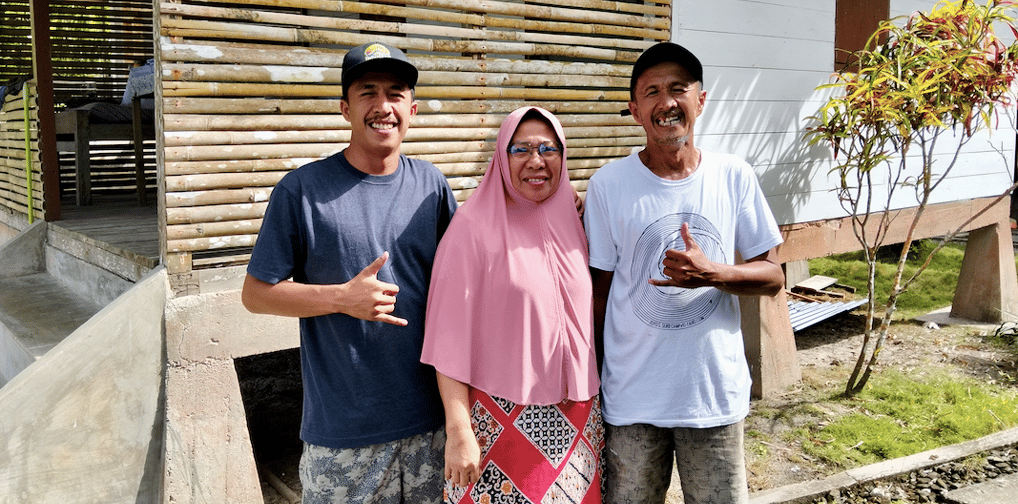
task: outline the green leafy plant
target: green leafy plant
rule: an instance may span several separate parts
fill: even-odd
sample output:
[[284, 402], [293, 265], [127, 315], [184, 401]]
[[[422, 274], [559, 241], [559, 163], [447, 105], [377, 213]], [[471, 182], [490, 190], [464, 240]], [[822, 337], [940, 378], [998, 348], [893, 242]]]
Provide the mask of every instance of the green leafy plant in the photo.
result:
[[[936, 4], [931, 12], [882, 22], [863, 50], [852, 54], [859, 70], [838, 72], [831, 83], [817, 89], [834, 88], [834, 94], [811, 119], [815, 125], [808, 128], [806, 138], [811, 145], [823, 143], [832, 147], [837, 164], [833, 171], [839, 179], [835, 190], [844, 209], [849, 213], [868, 268], [868, 307], [863, 346], [845, 389], [846, 395], [858, 394], [869, 380], [886, 337], [900, 295], [916, 280], [942, 246], [971, 221], [965, 223], [929, 252], [925, 261], [906, 279], [903, 274], [913, 237], [933, 191], [943, 183], [960, 158], [962, 149], [978, 131], [994, 127], [998, 109], [1012, 104], [1010, 91], [1018, 73], [1018, 43], [1006, 45], [995, 35], [994, 26], [1005, 26], [1018, 38], [1012, 15], [1015, 1], [993, 1], [981, 6], [970, 0], [942, 1]], [[906, 234], [879, 327], [874, 329], [876, 298], [874, 278], [877, 270], [877, 253], [886, 238], [893, 219], [892, 206], [899, 191], [914, 191], [917, 208]], [[995, 204], [1011, 193], [1013, 185], [990, 204]], [[956, 142], [947, 146], [937, 145], [942, 142]]]

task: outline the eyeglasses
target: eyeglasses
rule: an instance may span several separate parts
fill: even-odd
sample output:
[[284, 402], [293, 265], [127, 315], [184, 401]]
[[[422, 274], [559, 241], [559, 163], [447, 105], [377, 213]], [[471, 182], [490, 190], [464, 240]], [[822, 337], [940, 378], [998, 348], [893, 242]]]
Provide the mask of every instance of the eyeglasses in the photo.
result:
[[507, 151], [509, 155], [516, 159], [521, 160], [528, 159], [534, 151], [541, 157], [545, 159], [554, 159], [560, 156], [561, 152], [557, 146], [551, 142], [547, 142], [536, 145], [525, 143], [519, 143], [510, 145]]

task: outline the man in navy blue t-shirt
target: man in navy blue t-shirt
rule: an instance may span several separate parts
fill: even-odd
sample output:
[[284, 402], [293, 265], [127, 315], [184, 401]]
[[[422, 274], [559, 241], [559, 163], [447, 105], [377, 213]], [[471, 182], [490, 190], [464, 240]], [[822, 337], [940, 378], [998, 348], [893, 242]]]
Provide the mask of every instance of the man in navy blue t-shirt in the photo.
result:
[[442, 408], [433, 369], [420, 363], [427, 292], [436, 247], [457, 206], [443, 174], [431, 163], [402, 156], [399, 148], [417, 108], [413, 92], [418, 72], [399, 49], [376, 42], [351, 49], [343, 60], [341, 113], [351, 124], [351, 144], [341, 152], [288, 173], [274, 188], [247, 271], [241, 300], [251, 312], [300, 317], [301, 357], [304, 398], [301, 434], [304, 445], [300, 468], [304, 502], [399, 503], [438, 503], [442, 499], [444, 434]]

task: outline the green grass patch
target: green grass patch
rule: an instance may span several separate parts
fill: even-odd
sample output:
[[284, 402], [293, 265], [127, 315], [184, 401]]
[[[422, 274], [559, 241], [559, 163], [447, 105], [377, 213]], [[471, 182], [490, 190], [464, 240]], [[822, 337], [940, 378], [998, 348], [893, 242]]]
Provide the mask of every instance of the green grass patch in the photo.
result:
[[[964, 245], [952, 244], [938, 251], [930, 265], [907, 291], [899, 297], [894, 320], [911, 319], [934, 310], [951, 305], [964, 253]], [[856, 296], [866, 297], [868, 270], [861, 251], [809, 260], [810, 274], [837, 278], [839, 283], [856, 288]], [[900, 246], [890, 246], [881, 249], [878, 255], [876, 277], [876, 298], [878, 305], [877, 316], [882, 316], [896, 270]], [[921, 240], [913, 244], [903, 275], [903, 281], [912, 276], [936, 244], [935, 240]]]
[[852, 467], [904, 456], [976, 438], [1018, 425], [1018, 391], [967, 378], [942, 374], [906, 375], [896, 370], [886, 369], [873, 376], [863, 392], [851, 399], [839, 397], [832, 399], [852, 408], [851, 412], [818, 429], [811, 429], [802, 445], [805, 452], [840, 467]]

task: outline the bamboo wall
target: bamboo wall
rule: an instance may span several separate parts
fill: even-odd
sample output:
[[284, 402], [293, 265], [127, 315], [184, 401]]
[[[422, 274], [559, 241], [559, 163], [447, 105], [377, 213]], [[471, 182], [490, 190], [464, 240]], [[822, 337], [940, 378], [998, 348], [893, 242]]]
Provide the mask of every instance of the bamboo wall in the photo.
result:
[[[25, 101], [23, 93], [6, 96], [0, 108], [0, 206], [20, 215], [29, 221], [44, 218], [43, 191], [38, 145], [37, 109], [34, 84], [28, 82], [24, 87], [28, 89], [29, 97], [29, 116], [27, 125], [29, 132], [28, 156], [26, 153], [26, 134]], [[29, 198], [29, 185], [31, 188], [31, 198]], [[29, 173], [32, 179], [29, 184]]]
[[0, 84], [17, 77], [28, 75], [32, 73], [32, 50], [30, 33], [31, 29], [30, 10], [28, 0], [4, 0], [0, 5], [0, 60]]
[[339, 112], [341, 60], [348, 48], [375, 40], [402, 48], [421, 72], [416, 94], [420, 107], [403, 146], [403, 154], [432, 161], [445, 173], [459, 200], [467, 198], [486, 169], [503, 116], [522, 105], [539, 105], [556, 113], [564, 126], [569, 150], [568, 166], [573, 185], [582, 192], [590, 175], [606, 162], [629, 154], [646, 137], [632, 118], [618, 114], [627, 105], [630, 67], [643, 49], [670, 36], [671, 0], [635, 1], [575, 0], [554, 1], [396, 0], [352, 1], [285, 0], [227, 0], [214, 3], [186, 0], [159, 4], [165, 186], [165, 235], [168, 264], [178, 272], [237, 260], [254, 242], [271, 188], [288, 170], [341, 150], [349, 139], [348, 125]]
[[50, 20], [55, 103], [66, 103], [72, 107], [91, 101], [112, 100], [118, 102], [123, 97], [129, 71], [136, 61], [151, 58], [153, 54], [153, 5], [151, 0], [50, 0]]

